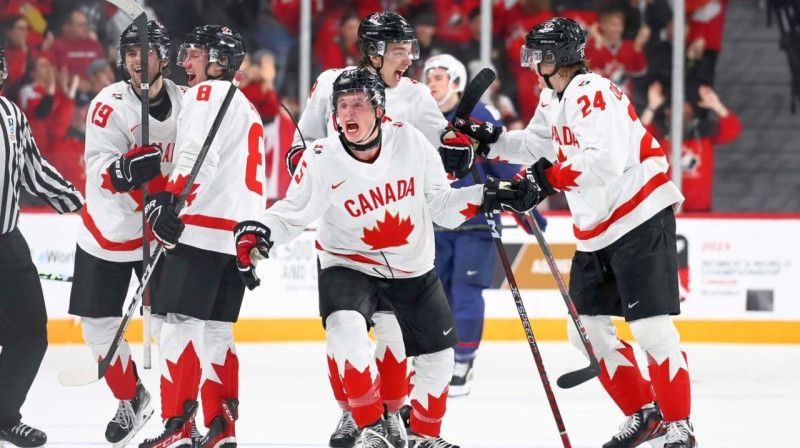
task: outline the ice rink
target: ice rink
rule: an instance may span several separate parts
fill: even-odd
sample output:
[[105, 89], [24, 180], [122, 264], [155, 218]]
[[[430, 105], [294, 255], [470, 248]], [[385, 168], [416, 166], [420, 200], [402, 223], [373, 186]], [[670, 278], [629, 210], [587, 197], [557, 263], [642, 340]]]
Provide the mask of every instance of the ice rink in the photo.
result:
[[[693, 420], [700, 446], [704, 448], [800, 447], [794, 426], [800, 400], [800, 345], [753, 345], [685, 344], [692, 376]], [[239, 447], [324, 447], [340, 413], [330, 391], [325, 366], [324, 343], [239, 344], [241, 417], [237, 425]], [[476, 363], [472, 395], [449, 400], [442, 434], [448, 441], [472, 448], [529, 447], [558, 447], [562, 445], [528, 346], [524, 341], [484, 343]], [[50, 348], [23, 410], [23, 421], [47, 431], [51, 447], [76, 448], [110, 445], [103, 438], [105, 426], [115, 413], [117, 403], [103, 382], [77, 388], [65, 388], [57, 383], [56, 376], [61, 369], [80, 366], [89, 360], [89, 348], [78, 345], [55, 345]], [[543, 358], [573, 447], [599, 447], [615, 432], [623, 417], [595, 380], [571, 390], [556, 389], [555, 379], [565, 372], [588, 364], [568, 343], [540, 343]], [[157, 413], [129, 446], [135, 446], [143, 439], [160, 433], [157, 362], [150, 371], [139, 370], [144, 382], [153, 395]], [[133, 345], [136, 362], [141, 359], [141, 345]]]

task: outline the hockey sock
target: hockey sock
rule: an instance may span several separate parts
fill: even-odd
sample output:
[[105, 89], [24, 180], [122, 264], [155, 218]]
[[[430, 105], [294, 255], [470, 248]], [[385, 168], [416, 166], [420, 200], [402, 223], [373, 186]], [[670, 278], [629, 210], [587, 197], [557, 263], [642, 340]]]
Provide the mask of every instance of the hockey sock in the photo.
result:
[[338, 311], [331, 314], [326, 320], [327, 354], [336, 366], [335, 372], [339, 377], [356, 424], [360, 427], [368, 426], [380, 418], [384, 410], [380, 390], [381, 381], [374, 360], [370, 341], [367, 334], [365, 318], [357, 311]]
[[374, 325], [374, 332], [377, 342], [375, 353], [376, 365], [381, 378], [381, 395], [389, 412], [398, 412], [405, 402], [408, 392], [408, 374], [407, 361], [401, 329], [396, 317], [393, 313], [376, 312], [373, 316]]
[[411, 418], [411, 430], [418, 434], [435, 437], [440, 436], [441, 422], [445, 413], [448, 389], [454, 366], [454, 349], [446, 349], [434, 353], [417, 356], [414, 361], [415, 374], [411, 378], [411, 403], [412, 407]]
[[648, 367], [655, 396], [660, 406], [665, 421], [673, 421], [682, 420], [690, 416], [691, 402], [690, 381], [686, 356], [679, 346], [680, 337], [670, 317], [665, 315], [648, 318], [631, 323], [631, 328], [641, 348], [645, 351], [648, 361]]
[[162, 418], [166, 419], [184, 415], [183, 405], [188, 400], [197, 401], [201, 372], [201, 367], [198, 353], [202, 345], [202, 336], [204, 328], [204, 321], [187, 316], [169, 313], [164, 323], [161, 332], [161, 352], [160, 356], [161, 382]]
[[[115, 398], [119, 400], [132, 400], [135, 394], [137, 385], [137, 378], [128, 343], [123, 339], [114, 356], [105, 375], [105, 379]], [[84, 340], [91, 349], [95, 359], [100, 362], [109, 350], [119, 325], [119, 317], [112, 317], [94, 318], [82, 317], [82, 329]]]
[[485, 308], [485, 304], [482, 294], [484, 287], [480, 285], [467, 283], [460, 281], [453, 281], [452, 287], [452, 293], [455, 298], [451, 304], [459, 338], [459, 342], [455, 349], [455, 358], [456, 362], [466, 363], [474, 359], [482, 338]]
[[233, 338], [232, 323], [215, 321], [205, 321], [203, 345], [201, 393], [205, 427], [209, 428], [213, 419], [224, 412], [223, 405], [226, 399], [238, 399], [238, 378], [239, 364]]
[[[588, 316], [580, 315], [581, 320], [593, 345], [593, 349], [601, 367], [599, 379], [606, 391], [626, 416], [632, 415], [646, 404], [654, 401], [654, 396], [650, 385], [642, 376], [632, 348], [629, 344], [618, 339], [616, 328], [611, 321], [609, 316]], [[568, 324], [568, 335], [571, 343], [586, 355], [580, 336], [571, 321]]]

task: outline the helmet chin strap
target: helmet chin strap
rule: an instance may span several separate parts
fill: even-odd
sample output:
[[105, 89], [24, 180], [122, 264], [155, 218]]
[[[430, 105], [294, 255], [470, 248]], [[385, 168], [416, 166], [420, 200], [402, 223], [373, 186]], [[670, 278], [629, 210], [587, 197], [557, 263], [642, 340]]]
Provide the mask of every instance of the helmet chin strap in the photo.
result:
[[444, 97], [440, 100], [436, 102], [438, 106], [442, 106], [446, 104], [455, 93], [455, 91], [451, 88], [453, 87], [448, 86], [448, 90]]
[[543, 74], [541, 69], [542, 63], [538, 63], [537, 66], [537, 71], [539, 75], [543, 78], [546, 84], [550, 89], [555, 90], [553, 86], [550, 81], [550, 77], [558, 73], [558, 65], [555, 65], [555, 69], [551, 74], [547, 75]]

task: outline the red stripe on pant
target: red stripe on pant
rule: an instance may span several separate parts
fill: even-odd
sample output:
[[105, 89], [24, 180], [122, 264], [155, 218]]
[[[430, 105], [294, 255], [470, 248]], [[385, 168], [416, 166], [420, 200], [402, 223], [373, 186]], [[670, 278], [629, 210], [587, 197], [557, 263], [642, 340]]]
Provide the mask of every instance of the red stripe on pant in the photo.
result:
[[225, 359], [224, 364], [220, 365], [216, 364], [211, 364], [215, 372], [221, 383], [211, 380], [207, 378], [203, 383], [201, 390], [204, 420], [205, 427], [209, 428], [213, 419], [217, 416], [224, 414], [223, 404], [226, 399], [238, 399], [238, 379], [239, 365], [238, 356], [228, 347]]
[[[105, 379], [115, 398], [119, 400], [130, 400], [134, 398], [137, 385], [137, 380], [135, 372], [134, 363], [129, 355], [124, 361], [121, 357], [117, 357], [117, 362], [110, 365], [105, 374]], [[102, 362], [102, 357], [99, 357], [98, 362]], [[123, 364], [127, 365], [123, 370]]]
[[[659, 403], [663, 416], [666, 421], [676, 421], [685, 419], [689, 417], [691, 408], [691, 403], [690, 380], [688, 370], [679, 367], [674, 377], [670, 380], [670, 361], [668, 357], [660, 366], [656, 362], [648, 353], [648, 368], [656, 398]], [[681, 354], [686, 361], [686, 353], [681, 351]]]
[[611, 378], [604, 359], [599, 362], [601, 369], [599, 380], [607, 392], [626, 416], [630, 416], [646, 404], [655, 400], [650, 384], [642, 376], [631, 346], [626, 341], [619, 341], [625, 346], [618, 350], [633, 366], [618, 366]]
[[398, 362], [391, 350], [387, 347], [382, 361], [376, 358], [377, 367], [381, 380], [381, 384], [380, 389], [382, 398], [389, 412], [398, 412], [405, 402], [408, 392], [409, 387], [407, 377], [407, 357], [402, 361]]
[[201, 375], [201, 367], [198, 355], [193, 344], [189, 342], [176, 362], [166, 361], [171, 381], [162, 374], [161, 381], [162, 418], [166, 419], [184, 415], [183, 405], [186, 400], [197, 400]]

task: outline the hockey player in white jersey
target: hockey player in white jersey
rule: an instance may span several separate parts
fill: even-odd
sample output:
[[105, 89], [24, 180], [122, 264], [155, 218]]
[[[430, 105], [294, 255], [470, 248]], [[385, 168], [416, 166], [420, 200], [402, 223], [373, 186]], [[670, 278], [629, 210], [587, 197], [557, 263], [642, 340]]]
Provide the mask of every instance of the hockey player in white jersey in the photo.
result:
[[[137, 25], [132, 24], [121, 33], [117, 61], [124, 80], [103, 89], [92, 102], [87, 117], [85, 163], [87, 171], [86, 200], [78, 236], [69, 311], [73, 315], [81, 316], [83, 336], [95, 359], [100, 360], [108, 351], [118, 328], [132, 273], [142, 276], [142, 185], [147, 182], [150, 192], [163, 190], [172, 167], [176, 132], [176, 118], [180, 110], [184, 90], [165, 78], [168, 71], [170, 39], [165, 26], [151, 20], [148, 24], [148, 37], [150, 44], [148, 74], [151, 84], [149, 92], [149, 146], [141, 146], [141, 52]], [[139, 379], [127, 342], [123, 340], [104, 378], [119, 404], [116, 414], [106, 428], [105, 439], [116, 447], [125, 446], [153, 413], [149, 394]], [[153, 316], [155, 335], [161, 319]]]
[[[440, 282], [433, 270], [434, 242], [432, 222], [452, 229], [481, 211], [482, 204], [494, 209], [506, 206], [521, 210], [532, 207], [537, 194], [527, 180], [509, 185], [502, 190], [477, 185], [453, 190], [435, 149], [421, 132], [403, 122], [382, 122], [385, 107], [384, 86], [377, 74], [365, 68], [343, 71], [334, 82], [331, 100], [339, 132], [317, 141], [303, 155], [285, 198], [262, 213], [257, 221], [241, 221], [235, 231], [240, 270], [253, 270], [250, 255], [255, 248], [265, 257], [273, 244], [286, 244], [300, 234], [310, 222], [318, 220], [317, 245], [320, 267], [319, 282], [320, 312], [327, 336], [327, 352], [332, 383], [339, 385], [342, 400], [361, 431], [355, 446], [380, 448], [393, 447], [441, 448], [456, 447], [439, 437], [454, 360], [453, 348], [458, 341], [454, 320]], [[379, 301], [384, 301], [396, 315], [404, 337], [406, 355], [414, 357], [415, 374], [410, 381], [412, 410], [408, 438], [390, 428], [381, 389], [382, 371], [378, 370], [367, 331], [375, 322], [375, 311]], [[466, 136], [461, 135], [463, 147], [471, 145]]]
[[[397, 121], [412, 125], [423, 133], [434, 147], [438, 146], [440, 133], [447, 124], [427, 86], [402, 75], [419, 55], [419, 47], [413, 26], [401, 15], [391, 12], [377, 12], [363, 18], [358, 31], [358, 43], [361, 55], [359, 67], [365, 67], [377, 73], [386, 87], [386, 106], [383, 122]], [[381, 386], [386, 405], [393, 417], [391, 421], [395, 430], [402, 431], [402, 423], [398, 413], [407, 397], [407, 362], [403, 347], [403, 339], [397, 320], [382, 303], [374, 317], [376, 337], [378, 341], [375, 354], [383, 379]], [[333, 118], [333, 107], [330, 101], [334, 81], [343, 70], [356, 68], [329, 69], [318, 76], [309, 95], [306, 107], [298, 123], [298, 130], [295, 134], [292, 148], [286, 156], [287, 167], [292, 174], [305, 149], [315, 140], [338, 134], [337, 124]], [[344, 410], [330, 441], [330, 446], [336, 448], [351, 448], [356, 438], [355, 426], [347, 406], [342, 400], [343, 392], [338, 384], [332, 384], [334, 395]]]
[[[232, 324], [238, 318], [245, 287], [236, 266], [231, 232], [237, 222], [262, 212], [266, 206], [265, 191], [263, 128], [259, 115], [241, 91], [236, 90], [179, 217], [175, 214], [175, 206], [226, 95], [232, 87], [231, 82], [245, 55], [244, 43], [240, 34], [224, 26], [206, 25], [196, 28], [187, 35], [178, 54], [178, 62], [186, 71], [190, 88], [186, 93], [178, 120], [174, 167], [165, 191], [149, 195], [146, 200], [145, 214], [154, 236], [168, 248], [163, 263], [158, 299], [153, 305], [153, 311], [167, 315], [161, 333], [160, 350], [162, 417], [166, 422], [163, 433], [140, 444], [140, 448], [192, 447], [191, 422], [198, 408], [198, 395], [202, 396], [204, 422], [209, 431], [196, 445], [203, 448], [231, 448], [236, 446], [235, 423], [238, 416], [238, 362], [233, 337]], [[257, 284], [257, 277], [251, 276], [244, 279], [251, 288]]]
[[[570, 271], [570, 292], [601, 365], [600, 382], [627, 418], [620, 431], [603, 448], [627, 448], [664, 435], [665, 448], [691, 448], [696, 446], [690, 415], [690, 387], [687, 361], [679, 343], [679, 335], [669, 315], [680, 314], [674, 208], [683, 201], [683, 196], [667, 175], [668, 164], [662, 149], [642, 125], [629, 99], [611, 81], [588, 71], [584, 56], [585, 36], [579, 25], [570, 19], [554, 18], [534, 27], [528, 35], [520, 57], [524, 67], [536, 67], [545, 85], [533, 119], [525, 130], [508, 132], [471, 120], [458, 122], [454, 126], [477, 141], [479, 156], [532, 164], [525, 175], [540, 187], [545, 196], [564, 190], [573, 216], [577, 248]], [[642, 378], [631, 345], [619, 339], [609, 316], [624, 316], [648, 361], [650, 382]], [[583, 348], [574, 326], [569, 326], [569, 339], [578, 347]]]

